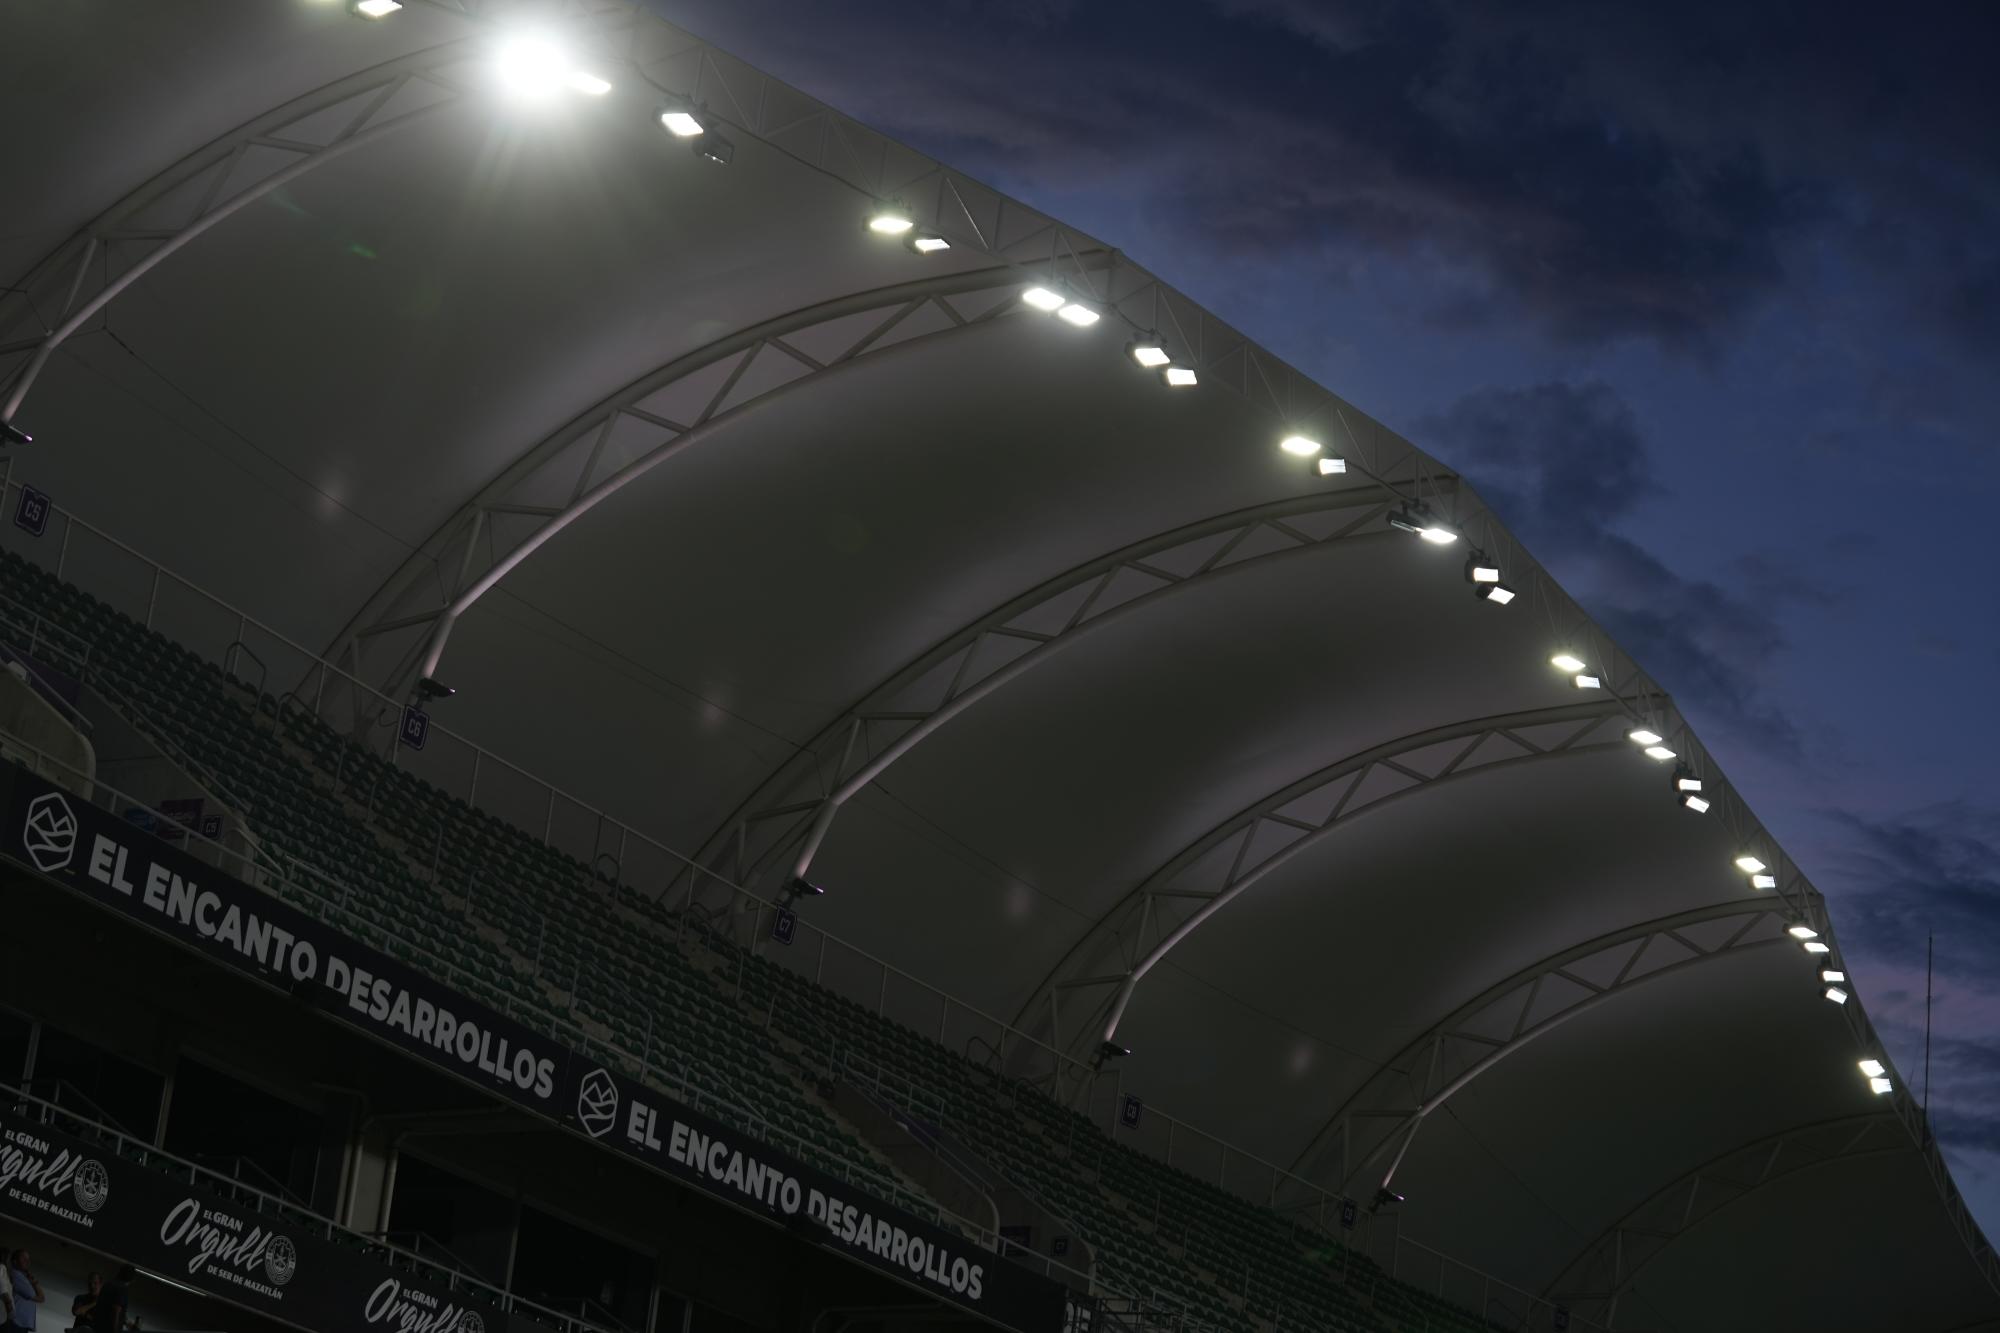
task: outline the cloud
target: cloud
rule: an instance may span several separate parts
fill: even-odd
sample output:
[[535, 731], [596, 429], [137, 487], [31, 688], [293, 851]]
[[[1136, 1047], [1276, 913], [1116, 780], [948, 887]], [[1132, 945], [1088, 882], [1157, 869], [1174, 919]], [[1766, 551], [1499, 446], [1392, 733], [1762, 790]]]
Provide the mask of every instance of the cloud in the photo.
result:
[[2000, 201], [1992, 187], [1993, 143], [1972, 127], [2000, 122], [2000, 95], [1970, 51], [1990, 49], [1971, 14], [1884, 30], [1874, 10], [1828, 5], [1803, 25], [1791, 13], [1718, 1], [1653, 11], [1555, 1], [1502, 6], [1376, 0], [1216, 0], [1160, 11], [1123, 0], [1014, 6], [765, 3], [681, 0], [670, 15], [901, 138], [1046, 207], [1068, 202], [1067, 220], [1099, 232], [1143, 209], [1147, 239], [1165, 252], [1138, 256], [1169, 276], [1215, 250], [1336, 277], [1358, 259], [1394, 258], [1427, 274], [1437, 316], [1499, 327], [1529, 321], [1560, 341], [1636, 336], [1700, 349], [1785, 285], [1804, 234], [1838, 228], [1842, 253], [1903, 275], [1914, 311], [1961, 339], [1995, 337], [1994, 303], [1977, 297], [1995, 267]]
[[1911, 966], [1923, 961], [1926, 935], [1933, 932], [1942, 943], [1950, 971], [1971, 987], [2000, 996], [2000, 976], [1993, 975], [1991, 960], [2000, 957], [2000, 812], [1961, 801], [1934, 805], [1894, 816], [1874, 816], [1838, 809], [1824, 812], [1834, 829], [1837, 852], [1829, 883], [1844, 889], [1843, 918], [1854, 923], [1873, 953]]
[[1660, 494], [1642, 433], [1625, 401], [1603, 383], [1555, 383], [1515, 389], [1489, 388], [1465, 395], [1441, 413], [1419, 422], [1417, 432], [1439, 457], [1465, 474], [1504, 521], [1647, 672], [1682, 702], [1765, 747], [1796, 756], [1800, 729], [1762, 690], [1772, 659], [1788, 647], [1779, 619], [1783, 607], [1832, 595], [1774, 553], [1760, 552], [1738, 559], [1728, 585], [1683, 575], [1616, 529], [1619, 522]]

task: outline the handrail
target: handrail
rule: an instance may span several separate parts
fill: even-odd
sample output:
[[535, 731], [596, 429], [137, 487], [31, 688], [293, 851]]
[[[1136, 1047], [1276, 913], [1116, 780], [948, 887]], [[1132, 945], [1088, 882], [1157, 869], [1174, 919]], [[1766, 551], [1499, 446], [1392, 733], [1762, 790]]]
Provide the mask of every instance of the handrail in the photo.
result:
[[252, 1205], [262, 1211], [264, 1207], [313, 1228], [330, 1240], [340, 1233], [389, 1253], [391, 1266], [400, 1257], [411, 1270], [427, 1268], [442, 1273], [447, 1288], [456, 1291], [461, 1286], [478, 1291], [501, 1310], [519, 1309], [555, 1318], [560, 1329], [584, 1329], [594, 1333], [618, 1333], [578, 1317], [519, 1296], [457, 1270], [444, 1268], [375, 1234], [353, 1230], [316, 1211], [162, 1149], [109, 1124], [83, 1117], [29, 1092], [26, 1087], [0, 1082], [0, 1101], [18, 1108], [45, 1124], [60, 1123], [81, 1137], [108, 1144], [120, 1155], [148, 1167], [160, 1162], [181, 1169], [191, 1184], [204, 1184], [235, 1200], [249, 1194]]
[[[432, 734], [448, 736], [467, 746], [474, 754], [473, 772], [475, 785], [481, 763], [490, 759], [549, 793], [547, 802], [552, 813], [557, 796], [597, 818], [600, 846], [606, 826], [618, 830], [621, 854], [628, 839], [636, 839], [660, 852], [681, 867], [668, 883], [679, 882], [684, 872], [687, 878], [687, 895], [683, 911], [693, 912], [696, 877], [711, 881], [729, 890], [728, 900], [716, 906], [717, 915], [728, 914], [739, 899], [750, 904], [743, 914], [760, 921], [764, 911], [776, 911], [778, 905], [695, 861], [642, 832], [610, 818], [607, 814], [478, 745], [439, 726]], [[394, 701], [358, 678], [322, 658], [220, 598], [170, 570], [59, 506], [50, 507], [68, 523], [102, 540], [150, 568], [154, 573], [155, 604], [159, 580], [166, 577], [238, 618], [238, 641], [251, 625], [312, 663], [305, 676], [309, 679], [316, 668], [320, 674], [320, 692], [323, 697], [328, 672], [334, 674], [387, 707], [400, 707]], [[954, 1007], [1002, 1033], [1000, 1044], [994, 1048], [1004, 1067], [1006, 1040], [1011, 1037], [1085, 1076], [1088, 1081], [1084, 1086], [1094, 1086], [1098, 1071], [1062, 1050], [974, 1006], [819, 927], [804, 923], [824, 941], [836, 943], [880, 969], [886, 982], [891, 975], [916, 987], [943, 1002], [946, 1017]], [[1317, 1197], [1322, 1211], [1327, 1202], [1341, 1203], [1342, 1196], [1275, 1163], [1182, 1121], [1150, 1103], [1147, 1108], [1148, 1118], [1192, 1133], [1225, 1149], [1225, 1157], [1253, 1163], [1271, 1176], [1273, 1201], [1280, 1179]], [[513, 1008], [510, 996], [497, 1008], [534, 1026], [572, 1033], [578, 1050], [589, 1051], [594, 1039], [571, 1024], [550, 1016], [537, 1015], [526, 1019]], [[767, 1126], [767, 1131], [784, 1138], [794, 1138], [766, 1121], [757, 1112], [709, 1094], [707, 1100], [710, 1107], [723, 1108]], [[352, 893], [352, 887], [289, 855], [285, 859], [294, 871], [309, 870], [313, 876], [338, 885], [342, 892], [341, 915], [347, 916], [344, 905]], [[438, 958], [417, 942], [404, 941], [406, 947], [428, 958], [435, 959], [447, 979], [462, 978], [462, 970], [449, 960]], [[939, 1218], [950, 1216], [932, 1200], [915, 1198], [913, 1210]], [[703, 1104], [685, 1068], [680, 1071], [680, 1085], [698, 1110]], [[913, 1197], [892, 1180], [885, 1182], [891, 1200], [910, 1206]], [[636, 886], [632, 886], [635, 898], [667, 912], [663, 892], [649, 898]], [[0, 474], [0, 497], [5, 497], [22, 484], [8, 475]], [[857, 1169], [865, 1179], [880, 1175], [869, 1167], [859, 1167], [838, 1158], [844, 1172]], [[634, 1054], [614, 1040], [594, 1043], [632, 1059]], [[650, 1067], [650, 1051], [636, 1056], [638, 1068]], [[475, 986], [472, 991], [491, 1003], [494, 999], [483, 986]], [[979, 1229], [977, 1222], [953, 1217], [956, 1222]], [[794, 1148], [801, 1156], [810, 1157], [801, 1143]], [[60, 760], [53, 761], [63, 768], [74, 768]], [[63, 576], [60, 562], [55, 572], [58, 579]], [[739, 1120], [735, 1126], [753, 1133]], [[289, 692], [302, 707], [304, 702], [293, 692]], [[1443, 1259], [1441, 1252], [1421, 1247]], [[150, 630], [151, 608], [146, 623]], [[542, 841], [549, 843], [546, 829]], [[1398, 1243], [1418, 1244], [1404, 1241], [1399, 1235]], [[618, 859], [622, 865], [627, 859], [621, 855]], [[228, 849], [220, 849], [223, 855], [229, 855]], [[787, 1146], [781, 1140], [773, 1146]], [[38, 747], [26, 746], [40, 754]], [[1458, 1265], [1474, 1272], [1469, 1265]], [[882, 1013], [879, 1002], [875, 1012]]]

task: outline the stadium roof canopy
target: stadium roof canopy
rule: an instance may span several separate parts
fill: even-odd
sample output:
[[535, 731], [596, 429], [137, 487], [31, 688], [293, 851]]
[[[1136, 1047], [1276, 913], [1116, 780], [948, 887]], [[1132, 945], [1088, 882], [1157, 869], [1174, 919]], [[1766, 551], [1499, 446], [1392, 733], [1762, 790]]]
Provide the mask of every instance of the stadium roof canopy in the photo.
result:
[[[1575, 608], [1449, 470], [1251, 343], [1111, 248], [888, 140], [669, 25], [609, 3], [549, 9], [420, 0], [375, 23], [334, 0], [9, 4], [0, 20], [9, 186], [0, 267], [16, 287], [0, 310], [14, 384], [57, 330], [15, 417], [40, 440], [14, 456], [14, 477], [397, 695], [431, 652], [458, 693], [439, 720], [762, 892], [786, 885], [812, 831], [813, 921], [1089, 1059], [1117, 1009], [1126, 1089], [1330, 1187], [1368, 1196], [1394, 1161], [1410, 1234], [1589, 1314], [1624, 1251], [1622, 1326], [1949, 1329], [1995, 1314], [1991, 1269], [1903, 1089], [1875, 1096], [1855, 1062], [1881, 1053], [1858, 1003], [1831, 1005], [1790, 923], [1837, 944], [1819, 898], [1728, 788], [1660, 690]], [[609, 92], [508, 93], [494, 72], [498, 49], [530, 17]], [[1693, 815], [1627, 733], [1647, 726], [1693, 767], [1714, 807]], [[926, 254], [865, 225], [884, 203], [950, 244]], [[1144, 332], [1200, 378], [1176, 390], [1127, 356]], [[1519, 595], [1505, 608], [1476, 598], [1463, 566], [1477, 546]], [[1101, 316], [1083, 328], [1023, 304], [1036, 282]], [[1438, 546], [1387, 521], [1410, 501], [1462, 536]], [[673, 107], [704, 115], [715, 162], [660, 123]], [[1340, 475], [1277, 448], [1296, 432], [1348, 462]], [[1769, 863], [1778, 888], [1759, 892], [1732, 860], [1749, 851]], [[1571, 650], [1604, 685], [1584, 691], [1549, 659]]]

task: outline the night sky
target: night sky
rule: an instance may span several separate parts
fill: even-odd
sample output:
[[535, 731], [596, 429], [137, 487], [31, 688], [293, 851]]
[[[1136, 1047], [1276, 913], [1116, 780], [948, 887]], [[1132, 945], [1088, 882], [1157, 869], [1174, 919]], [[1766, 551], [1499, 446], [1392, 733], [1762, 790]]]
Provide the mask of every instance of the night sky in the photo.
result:
[[1668, 690], [1757, 812], [1830, 899], [1851, 972], [1901, 1070], [1922, 1093], [1925, 932], [1938, 937], [1932, 1115], [1956, 1174], [1990, 1236], [2000, 1237], [2000, 791], [1994, 777], [2000, 648], [2000, 184], [2000, 10], [1990, 5], [1602, 4], [1313, 3], [1309, 0], [1014, 0], [1007, 4], [834, 3], [830, 0], [652, 0], [662, 15], [874, 126], [1119, 247], [1263, 344], [1470, 477], [1536, 555]]

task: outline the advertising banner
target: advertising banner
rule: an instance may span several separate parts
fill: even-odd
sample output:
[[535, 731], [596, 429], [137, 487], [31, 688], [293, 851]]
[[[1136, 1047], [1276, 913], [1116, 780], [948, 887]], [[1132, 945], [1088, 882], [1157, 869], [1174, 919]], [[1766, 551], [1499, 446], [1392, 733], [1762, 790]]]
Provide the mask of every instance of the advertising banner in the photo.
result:
[[1049, 1333], [1064, 1326], [1066, 1288], [1041, 1275], [997, 1257], [967, 1237], [904, 1212], [645, 1087], [451, 990], [447, 986], [11, 765], [0, 770], [0, 852], [124, 915], [136, 919], [229, 965], [272, 982], [336, 1017], [578, 1131], [677, 1181], [772, 1219], [821, 1245], [1022, 1333]]
[[[229, 1302], [310, 1330], [385, 1329], [406, 1333], [524, 1333], [541, 1327], [466, 1296], [410, 1280], [360, 1251], [336, 1245], [327, 1237], [119, 1157], [105, 1146], [75, 1137], [0, 1107], [0, 1214]], [[134, 1297], [134, 1310], [143, 1310], [143, 1284]]]

